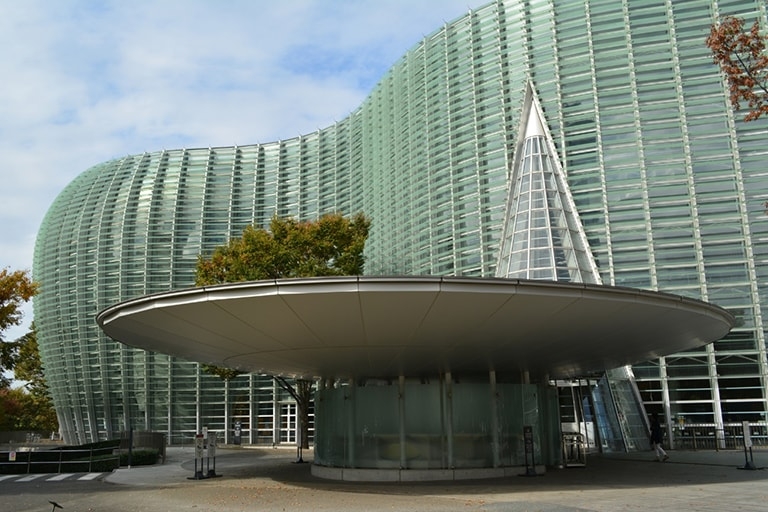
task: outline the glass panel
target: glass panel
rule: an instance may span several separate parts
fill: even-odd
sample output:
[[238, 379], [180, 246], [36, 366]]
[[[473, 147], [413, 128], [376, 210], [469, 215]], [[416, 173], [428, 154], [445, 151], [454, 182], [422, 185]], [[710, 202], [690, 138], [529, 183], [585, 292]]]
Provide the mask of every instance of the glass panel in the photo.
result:
[[356, 387], [354, 399], [355, 415], [355, 441], [353, 465], [358, 467], [377, 468], [400, 468], [400, 458], [399, 395], [397, 381], [395, 383], [378, 386]]
[[424, 469], [448, 467], [448, 453], [443, 420], [445, 414], [440, 386], [435, 384], [423, 383], [419, 380], [413, 379], [407, 379], [405, 385], [405, 415], [406, 447], [406, 467]]
[[452, 384], [454, 465], [458, 468], [493, 467], [493, 441], [491, 432], [495, 427], [492, 422], [492, 413], [490, 383], [470, 383], [462, 382]]
[[499, 415], [500, 461], [502, 465], [509, 466], [526, 465], [526, 458], [523, 431], [524, 426], [532, 426], [534, 434], [534, 461], [541, 461], [541, 433], [538, 421], [539, 415], [539, 407], [536, 386], [530, 385], [499, 383], [497, 387]]

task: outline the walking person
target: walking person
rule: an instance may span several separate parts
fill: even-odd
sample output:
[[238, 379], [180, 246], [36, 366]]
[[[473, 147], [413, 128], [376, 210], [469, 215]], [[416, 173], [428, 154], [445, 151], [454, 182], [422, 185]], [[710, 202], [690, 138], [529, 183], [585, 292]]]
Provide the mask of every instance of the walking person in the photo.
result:
[[669, 459], [669, 457], [662, 446], [663, 436], [663, 432], [658, 417], [657, 413], [653, 413], [651, 419], [651, 423], [650, 427], [651, 431], [651, 441], [652, 447], [655, 451], [657, 461], [663, 462]]

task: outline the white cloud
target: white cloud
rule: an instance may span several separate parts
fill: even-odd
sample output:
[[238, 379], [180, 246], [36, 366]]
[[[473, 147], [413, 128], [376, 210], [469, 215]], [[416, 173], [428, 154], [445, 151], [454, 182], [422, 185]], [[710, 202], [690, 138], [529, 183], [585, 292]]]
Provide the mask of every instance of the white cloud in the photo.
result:
[[263, 0], [182, 0], [92, 1], [0, 0], [0, 166], [0, 267], [31, 268], [34, 240], [42, 218], [57, 194], [82, 171], [104, 160], [145, 151], [267, 142], [314, 131], [345, 117], [360, 104], [375, 83], [404, 52], [443, 24], [468, 12], [466, 0], [284, 0], [276, 3]]

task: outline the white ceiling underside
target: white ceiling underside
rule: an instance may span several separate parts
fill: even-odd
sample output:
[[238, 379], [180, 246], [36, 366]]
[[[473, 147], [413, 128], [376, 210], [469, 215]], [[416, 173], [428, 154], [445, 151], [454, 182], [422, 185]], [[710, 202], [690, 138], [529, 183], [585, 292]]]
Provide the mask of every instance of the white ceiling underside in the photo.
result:
[[676, 296], [632, 289], [543, 281], [434, 277], [337, 277], [236, 283], [153, 295], [117, 304], [98, 315], [98, 322], [108, 336], [127, 345], [197, 361], [246, 371], [295, 377], [389, 377], [454, 372], [528, 372], [558, 378], [574, 377], [651, 359], [704, 345], [723, 337], [733, 325], [733, 317], [720, 307]]

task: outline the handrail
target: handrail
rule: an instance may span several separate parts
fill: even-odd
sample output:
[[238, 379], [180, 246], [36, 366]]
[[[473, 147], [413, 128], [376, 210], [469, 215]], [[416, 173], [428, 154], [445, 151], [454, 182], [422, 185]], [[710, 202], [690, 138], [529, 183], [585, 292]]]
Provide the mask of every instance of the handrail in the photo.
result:
[[[720, 427], [713, 423], [700, 423], [696, 424], [686, 423], [672, 425], [672, 438], [669, 443], [671, 448], [677, 449], [700, 450], [739, 450], [744, 448], [744, 425], [740, 423], [727, 423]], [[749, 439], [754, 447], [768, 447], [768, 423], [764, 422], [749, 423]]]
[[[94, 463], [98, 463], [116, 460], [115, 468], [120, 466], [120, 455], [111, 449], [109, 453], [105, 453], [105, 448], [89, 448], [87, 449], [48, 450], [40, 451], [35, 450], [11, 451], [0, 451], [0, 474], [28, 474], [41, 472], [50, 473], [62, 473], [62, 469], [68, 466], [78, 465], [83, 466], [87, 465], [87, 472], [93, 472]], [[78, 454], [88, 454], [76, 459], [71, 459]], [[42, 467], [46, 466], [46, 471], [33, 471]], [[18, 471], [23, 465], [25, 470]], [[94, 451], [96, 454], [94, 459]]]

